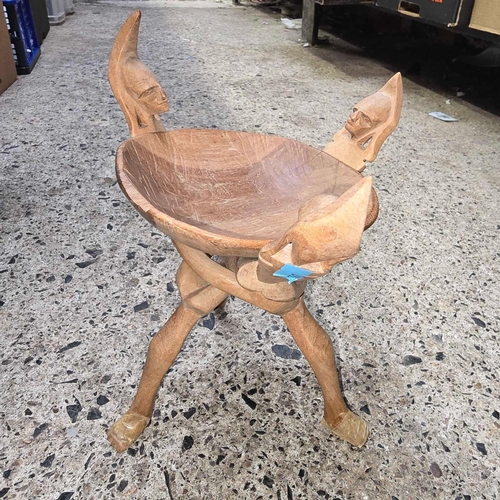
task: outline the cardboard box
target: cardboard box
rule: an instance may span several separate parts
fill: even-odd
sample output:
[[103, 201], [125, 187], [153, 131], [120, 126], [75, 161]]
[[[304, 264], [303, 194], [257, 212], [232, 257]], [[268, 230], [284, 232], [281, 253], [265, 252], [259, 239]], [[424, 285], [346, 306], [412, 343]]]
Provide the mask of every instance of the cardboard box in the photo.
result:
[[[461, 24], [462, 18], [467, 14], [467, 9], [470, 14], [470, 5], [472, 0], [377, 0], [376, 5], [399, 13], [424, 20], [441, 24], [451, 27]], [[500, 0], [490, 0], [495, 3]]]
[[0, 95], [17, 79], [17, 73], [14, 61], [9, 33], [7, 27], [3, 9], [3, 6], [0, 15]]
[[470, 28], [491, 33], [500, 35], [500, 0], [475, 0], [474, 6], [470, 23]]
[[367, 4], [371, 4], [375, 3], [375, 0], [315, 0], [315, 3], [322, 5], [332, 6], [336, 6], [343, 5], [343, 6], [348, 5]]

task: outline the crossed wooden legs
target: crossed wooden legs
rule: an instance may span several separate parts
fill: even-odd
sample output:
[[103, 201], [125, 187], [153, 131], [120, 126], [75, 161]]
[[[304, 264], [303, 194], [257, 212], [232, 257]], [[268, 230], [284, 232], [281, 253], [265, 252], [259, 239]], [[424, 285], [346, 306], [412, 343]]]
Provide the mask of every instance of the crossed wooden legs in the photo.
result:
[[153, 412], [154, 398], [164, 376], [178, 355], [187, 336], [198, 320], [210, 312], [226, 299], [227, 293], [217, 289], [202, 280], [183, 262], [177, 274], [177, 281], [183, 302], [151, 341], [148, 350], [147, 358], [136, 396], [128, 412], [112, 426], [108, 433], [108, 439], [117, 451], [122, 452], [132, 445], [147, 425]]
[[324, 397], [324, 416], [322, 424], [343, 439], [357, 447], [361, 446], [366, 442], [368, 435], [368, 429], [364, 420], [350, 411], [347, 407], [343, 398], [338, 377], [332, 342], [327, 334], [311, 315], [304, 304], [302, 299], [296, 308], [282, 316], [296, 343], [316, 375]]
[[[115, 423], [108, 432], [108, 439], [117, 451], [122, 452], [132, 445], [148, 424], [153, 411], [154, 399], [163, 378], [180, 351], [187, 336], [198, 320], [210, 312], [226, 299], [227, 293], [211, 285], [198, 276], [184, 261], [177, 274], [177, 281], [182, 299], [182, 303], [150, 343], [146, 362], [136, 396], [128, 412]], [[324, 399], [324, 415], [323, 424], [338, 436], [356, 446], [361, 446], [365, 443], [368, 433], [366, 423], [347, 408], [342, 395], [336, 368], [332, 343], [325, 331], [319, 326], [300, 299], [295, 307], [282, 316], [295, 341], [314, 371], [320, 385]]]

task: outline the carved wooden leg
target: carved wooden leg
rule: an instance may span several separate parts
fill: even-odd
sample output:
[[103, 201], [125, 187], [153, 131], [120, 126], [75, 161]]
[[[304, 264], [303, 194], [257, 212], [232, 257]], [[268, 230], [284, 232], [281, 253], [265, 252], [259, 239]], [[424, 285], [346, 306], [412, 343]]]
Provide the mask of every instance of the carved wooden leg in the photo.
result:
[[301, 299], [296, 308], [282, 316], [295, 341], [314, 371], [320, 385], [324, 398], [324, 418], [322, 424], [338, 436], [355, 446], [360, 447], [366, 442], [368, 435], [368, 429], [364, 420], [350, 411], [345, 404], [341, 391], [334, 356], [334, 351], [330, 338], [311, 315]]
[[153, 412], [154, 398], [163, 378], [180, 351], [187, 336], [198, 320], [212, 310], [227, 298], [227, 294], [203, 281], [183, 261], [177, 275], [177, 281], [182, 298], [182, 303], [166, 323], [150, 342], [146, 361], [140, 383], [134, 400], [128, 412], [119, 419], [108, 431], [108, 438], [112, 445], [117, 451], [122, 452], [132, 445], [147, 425]]

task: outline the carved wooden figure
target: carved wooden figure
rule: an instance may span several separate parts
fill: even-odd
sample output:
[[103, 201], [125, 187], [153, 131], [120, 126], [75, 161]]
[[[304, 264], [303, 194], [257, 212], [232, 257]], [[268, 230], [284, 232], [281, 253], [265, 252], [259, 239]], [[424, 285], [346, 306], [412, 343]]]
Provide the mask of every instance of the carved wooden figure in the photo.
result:
[[326, 145], [324, 151], [345, 163], [360, 172], [365, 169], [365, 161], [374, 162], [382, 145], [398, 124], [402, 107], [402, 81], [401, 74], [397, 73], [376, 93], [364, 99], [353, 108], [353, 112], [349, 117], [344, 127], [334, 135], [332, 142]]
[[[157, 114], [168, 109], [166, 96], [154, 77], [137, 57], [137, 40], [141, 12], [135, 11], [127, 20], [117, 35], [109, 63], [109, 81], [127, 120], [132, 138], [119, 145], [116, 161], [117, 177], [123, 191], [140, 213], [153, 225], [172, 239], [183, 260], [176, 277], [182, 303], [150, 343], [146, 362], [136, 396], [129, 410], [109, 429], [108, 438], [117, 451], [124, 451], [137, 439], [151, 418], [156, 393], [165, 374], [180, 351], [184, 341], [196, 322], [232, 295], [282, 317], [294, 339], [315, 373], [324, 397], [324, 425], [334, 433], [355, 446], [363, 446], [368, 434], [366, 423], [348, 409], [341, 393], [331, 340], [310, 314], [302, 300], [306, 282], [325, 274], [336, 264], [352, 257], [358, 252], [363, 231], [373, 223], [378, 213], [378, 201], [370, 178], [360, 175], [365, 160], [374, 159], [382, 143], [396, 126], [401, 108], [402, 88], [399, 74], [392, 78], [382, 90], [360, 103], [346, 125], [334, 138], [334, 142], [321, 151], [296, 141], [275, 136], [222, 130], [164, 130]], [[217, 263], [209, 256], [219, 256]]]

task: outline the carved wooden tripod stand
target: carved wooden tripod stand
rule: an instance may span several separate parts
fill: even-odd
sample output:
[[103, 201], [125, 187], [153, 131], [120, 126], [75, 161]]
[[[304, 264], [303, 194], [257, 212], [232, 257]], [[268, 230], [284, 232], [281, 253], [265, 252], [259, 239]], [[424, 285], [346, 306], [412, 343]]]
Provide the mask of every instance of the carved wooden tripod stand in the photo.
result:
[[[183, 302], [150, 343], [144, 371], [132, 407], [109, 429], [108, 438], [117, 451], [125, 451], [142, 432], [152, 415], [155, 395], [165, 374], [177, 356], [187, 336], [197, 321], [232, 295], [282, 317], [297, 344], [314, 371], [324, 396], [324, 423], [332, 432], [356, 446], [363, 446], [368, 436], [367, 424], [348, 409], [341, 393], [331, 340], [310, 314], [302, 300], [307, 280], [326, 274], [336, 264], [352, 257], [358, 252], [363, 231], [374, 222], [378, 214], [378, 200], [370, 178], [361, 176], [365, 160], [373, 161], [384, 141], [396, 127], [401, 112], [402, 94], [401, 76], [397, 74], [378, 92], [357, 104], [344, 127], [322, 151], [292, 140], [259, 134], [216, 130], [164, 130], [157, 114], [168, 110], [167, 97], [152, 74], [136, 57], [140, 12], [136, 11], [128, 18], [116, 37], [109, 63], [109, 81], [130, 127], [131, 138], [120, 145], [116, 160], [117, 176], [122, 189], [135, 207], [152, 225], [171, 237], [183, 261], [177, 273], [177, 282]], [[222, 256], [217, 263], [211, 256]]]

